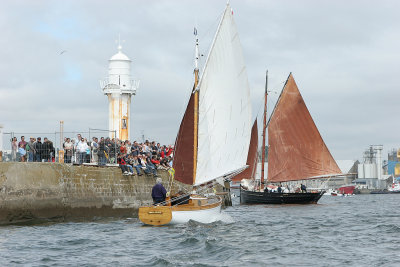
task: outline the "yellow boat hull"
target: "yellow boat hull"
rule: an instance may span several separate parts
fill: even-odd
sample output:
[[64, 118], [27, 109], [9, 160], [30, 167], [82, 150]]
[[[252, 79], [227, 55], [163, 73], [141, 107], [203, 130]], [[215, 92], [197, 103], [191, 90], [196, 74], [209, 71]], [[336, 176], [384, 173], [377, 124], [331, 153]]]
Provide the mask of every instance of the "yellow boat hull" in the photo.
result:
[[176, 224], [188, 222], [189, 220], [193, 220], [198, 221], [203, 223], [207, 223], [212, 222], [214, 218], [220, 214], [222, 199], [217, 197], [213, 203], [208, 203], [208, 198], [198, 198], [190, 199], [189, 203], [180, 205], [170, 206], [171, 205], [163, 206], [144, 206], [139, 208], [139, 219], [145, 224], [157, 226], [168, 224]]
[[139, 208], [139, 210], [138, 215], [140, 220], [145, 224], [157, 226], [168, 224], [172, 219], [172, 211], [171, 206], [144, 206]]

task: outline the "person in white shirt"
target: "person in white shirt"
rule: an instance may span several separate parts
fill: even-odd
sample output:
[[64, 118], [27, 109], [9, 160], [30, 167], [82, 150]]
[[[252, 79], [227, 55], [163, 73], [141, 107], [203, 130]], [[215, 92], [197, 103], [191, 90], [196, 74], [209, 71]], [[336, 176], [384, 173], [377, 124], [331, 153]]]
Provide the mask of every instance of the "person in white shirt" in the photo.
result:
[[83, 138], [82, 138], [77, 145], [77, 149], [76, 147], [79, 156], [78, 159], [78, 164], [82, 164], [84, 161], [86, 156], [86, 152], [89, 147]]
[[91, 146], [92, 150], [91, 148], [92, 156], [92, 161], [93, 163], [97, 163], [98, 161], [98, 139], [97, 137], [93, 137], [92, 140]]
[[65, 153], [64, 158], [64, 162], [67, 163], [71, 163], [71, 159], [73, 154], [73, 144], [70, 139], [71, 138], [66, 138], [66, 142], [64, 144]]

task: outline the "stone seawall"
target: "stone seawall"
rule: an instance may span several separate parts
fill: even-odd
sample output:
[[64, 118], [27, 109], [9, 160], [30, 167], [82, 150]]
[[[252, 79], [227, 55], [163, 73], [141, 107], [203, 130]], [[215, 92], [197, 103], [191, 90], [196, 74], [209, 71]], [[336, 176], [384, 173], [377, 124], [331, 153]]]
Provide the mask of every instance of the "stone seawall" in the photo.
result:
[[[147, 175], [137, 176], [123, 176], [119, 167], [80, 166], [55, 163], [30, 163], [9, 162], [0, 164], [0, 224], [4, 224], [37, 219], [67, 220], [84, 218], [89, 219], [97, 216], [106, 217], [136, 216], [138, 206], [152, 203], [151, 190], [156, 178]], [[163, 180], [165, 186], [168, 181], [168, 172], [160, 169], [157, 173]]]

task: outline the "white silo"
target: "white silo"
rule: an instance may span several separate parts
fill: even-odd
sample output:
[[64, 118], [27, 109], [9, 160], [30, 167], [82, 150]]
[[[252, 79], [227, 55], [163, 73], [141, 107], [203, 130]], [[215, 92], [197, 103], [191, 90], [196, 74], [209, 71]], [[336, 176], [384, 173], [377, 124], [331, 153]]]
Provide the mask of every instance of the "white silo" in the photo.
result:
[[382, 175], [382, 155], [383, 145], [372, 145], [373, 148], [376, 153], [376, 162], [377, 176], [378, 180], [381, 180], [383, 178]]
[[109, 106], [109, 125], [110, 137], [114, 137], [114, 131], [116, 131], [116, 137], [122, 140], [126, 140], [130, 139], [130, 135], [129, 128], [131, 127], [130, 112], [131, 97], [136, 94], [136, 91], [139, 85], [139, 81], [135, 81], [131, 77], [130, 71], [131, 61], [125, 54], [121, 52], [122, 47], [119, 44], [118, 48], [118, 52], [110, 58], [109, 65], [108, 78], [99, 82], [104, 93], [104, 94], [108, 96]]

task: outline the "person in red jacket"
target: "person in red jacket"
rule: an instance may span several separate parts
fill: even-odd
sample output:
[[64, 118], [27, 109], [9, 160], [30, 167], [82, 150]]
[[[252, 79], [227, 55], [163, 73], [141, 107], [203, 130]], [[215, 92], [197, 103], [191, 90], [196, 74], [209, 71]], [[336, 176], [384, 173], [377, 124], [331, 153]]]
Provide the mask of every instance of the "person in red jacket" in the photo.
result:
[[126, 155], [127, 153], [126, 142], [122, 142], [120, 149], [120, 151], [122, 155]]
[[161, 163], [160, 162], [156, 157], [157, 156], [153, 156], [151, 160], [151, 162], [157, 166]]
[[125, 157], [121, 155], [121, 156], [118, 157], [119, 166], [121, 169], [123, 175], [129, 175], [133, 173], [130, 173], [128, 167], [127, 168]]
[[174, 147], [170, 145], [171, 146], [168, 146], [167, 152], [166, 156], [169, 156], [173, 153]]

